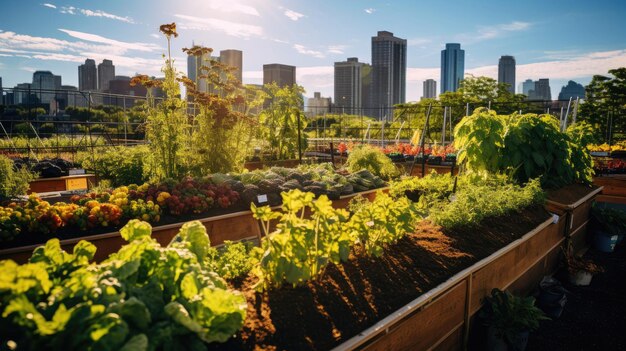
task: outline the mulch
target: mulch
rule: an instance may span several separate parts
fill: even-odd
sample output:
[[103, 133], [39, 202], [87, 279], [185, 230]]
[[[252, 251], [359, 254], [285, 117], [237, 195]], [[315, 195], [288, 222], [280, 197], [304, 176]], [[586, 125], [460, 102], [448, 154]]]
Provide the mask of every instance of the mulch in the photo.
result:
[[563, 204], [567, 205], [572, 204], [598, 188], [598, 186], [594, 185], [590, 185], [575, 183], [576, 184], [571, 184], [555, 190], [547, 190], [547, 199], [553, 201]]
[[531, 208], [522, 212], [496, 218], [488, 218], [477, 226], [452, 230], [444, 229], [423, 221], [414, 234], [407, 236], [387, 248], [381, 258], [369, 258], [353, 253], [347, 262], [340, 265], [331, 265], [319, 281], [311, 282], [301, 287], [285, 287], [262, 293], [255, 292], [251, 287], [256, 281], [252, 275], [233, 287], [243, 291], [248, 302], [247, 318], [241, 332], [224, 344], [211, 345], [211, 349], [234, 350], [328, 350], [362, 331], [459, 272], [522, 236], [550, 217], [543, 208]]

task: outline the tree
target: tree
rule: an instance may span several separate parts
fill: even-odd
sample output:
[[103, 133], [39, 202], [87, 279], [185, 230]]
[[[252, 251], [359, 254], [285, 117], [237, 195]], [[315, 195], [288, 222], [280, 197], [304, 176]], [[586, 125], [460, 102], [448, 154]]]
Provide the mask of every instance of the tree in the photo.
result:
[[592, 80], [586, 87], [586, 98], [584, 102], [581, 106], [578, 118], [596, 126], [596, 130], [602, 134], [602, 138], [607, 142], [612, 142], [613, 132], [619, 132], [623, 138], [626, 131], [626, 119], [624, 115], [626, 114], [626, 67], [609, 70], [608, 73], [613, 77], [598, 75], [593, 76]]

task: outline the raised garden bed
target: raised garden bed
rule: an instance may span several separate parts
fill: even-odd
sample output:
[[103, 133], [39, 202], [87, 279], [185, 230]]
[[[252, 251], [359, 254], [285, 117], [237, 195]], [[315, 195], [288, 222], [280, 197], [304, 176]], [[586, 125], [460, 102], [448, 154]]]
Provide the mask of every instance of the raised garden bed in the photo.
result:
[[[153, 235], [161, 244], [165, 245], [170, 242], [183, 224], [189, 220], [196, 219], [202, 222], [207, 229], [212, 245], [220, 245], [227, 240], [233, 241], [246, 240], [258, 238], [261, 233], [257, 220], [253, 218], [251, 211], [240, 208], [240, 210], [212, 210], [210, 215], [201, 215], [174, 217], [170, 216], [163, 219], [162, 223], [153, 227]], [[70, 252], [75, 244], [81, 240], [88, 240], [98, 247], [95, 258], [97, 262], [105, 258], [111, 253], [117, 251], [124, 243], [117, 230], [107, 232], [105, 228], [100, 228], [100, 233], [87, 235], [79, 237], [64, 237], [63, 232], [53, 235], [60, 238], [63, 249]], [[15, 240], [11, 242], [2, 244], [3, 249], [0, 250], [0, 259], [12, 259], [19, 263], [25, 263], [31, 255], [33, 250], [52, 237], [51, 235], [41, 235], [37, 237], [32, 236], [25, 240]], [[371, 200], [375, 198], [377, 191], [388, 192], [388, 188], [384, 188], [343, 196], [339, 199], [333, 201], [333, 207], [338, 208], [346, 208], [350, 200], [359, 195]]]
[[75, 175], [52, 178], [42, 178], [31, 181], [28, 194], [35, 193], [41, 193], [62, 191], [81, 190], [87, 190], [90, 186], [90, 184], [95, 184], [96, 178], [94, 174], [86, 174], [82, 175]]
[[595, 177], [593, 180], [594, 185], [603, 187], [601, 194], [598, 197], [598, 201], [602, 202], [606, 202], [626, 205], [626, 175], [612, 175], [608, 176]]
[[543, 208], [535, 208], [503, 217], [486, 219], [476, 227], [452, 230], [442, 229], [423, 222], [415, 233], [407, 236], [388, 248], [383, 256], [377, 259], [352, 256], [347, 263], [337, 266], [331, 265], [322, 279], [299, 288], [285, 288], [257, 294], [252, 287], [256, 280], [251, 276], [235, 287], [243, 290], [248, 302], [248, 316], [242, 332], [223, 345], [212, 345], [212, 349], [243, 350], [263, 349], [292, 350], [326, 350], [334, 347], [338, 350], [366, 349], [370, 350], [448, 348], [460, 348], [469, 318], [479, 309], [483, 297], [494, 287], [507, 288], [521, 281], [523, 286], [536, 282], [536, 274], [551, 272], [555, 263], [550, 256], [558, 250], [563, 238], [560, 228]]
[[[434, 170], [438, 174], [449, 174], [453, 171], [453, 175], [457, 175], [459, 170], [456, 165], [453, 170], [452, 165], [433, 165], [425, 164], [425, 170], [424, 174], [426, 175], [430, 174]], [[422, 164], [415, 164], [411, 173], [411, 176], [415, 176], [422, 177]], [[409, 162], [407, 172], [410, 171], [411, 164]]]
[[546, 207], [549, 211], [564, 217], [565, 221], [564, 235], [571, 240], [574, 251], [579, 252], [585, 249], [587, 245], [586, 238], [587, 228], [590, 216], [591, 207], [596, 197], [604, 189], [595, 185], [591, 186], [587, 186], [582, 184], [573, 184], [557, 190], [548, 191], [548, 198]]

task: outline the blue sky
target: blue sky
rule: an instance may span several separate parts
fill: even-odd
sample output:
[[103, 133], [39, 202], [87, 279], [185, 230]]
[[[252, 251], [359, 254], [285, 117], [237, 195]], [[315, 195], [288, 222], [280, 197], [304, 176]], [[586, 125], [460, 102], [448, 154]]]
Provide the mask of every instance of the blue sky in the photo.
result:
[[497, 62], [501, 55], [515, 55], [517, 63], [517, 83], [527, 79], [550, 78], [554, 98], [570, 78], [586, 85], [593, 74], [606, 74], [607, 69], [626, 66], [626, 1], [427, 1], [345, 1], [335, 0], [295, 1], [243, 0], [164, 1], [128, 0], [122, 1], [50, 0], [38, 1], [22, 0], [3, 5], [0, 14], [0, 76], [5, 87], [31, 81], [33, 70], [48, 70], [63, 76], [63, 85], [77, 85], [77, 66], [88, 57], [100, 62], [104, 58], [112, 58], [118, 75], [132, 75], [136, 73], [159, 74], [166, 42], [158, 31], [159, 24], [177, 22], [180, 36], [174, 41], [173, 50], [180, 70], [186, 73], [185, 60], [180, 48], [191, 46], [192, 41], [220, 50], [237, 49], [244, 51], [244, 83], [261, 83], [263, 63], [283, 63], [297, 66], [297, 79], [311, 97], [318, 90], [325, 96], [333, 96], [333, 62], [356, 56], [363, 62], [371, 62], [371, 38], [378, 30], [386, 30], [408, 40], [407, 100], [418, 100], [422, 92], [422, 80], [429, 78], [439, 79], [440, 51], [447, 42], [460, 42], [466, 54], [466, 73], [497, 77]]

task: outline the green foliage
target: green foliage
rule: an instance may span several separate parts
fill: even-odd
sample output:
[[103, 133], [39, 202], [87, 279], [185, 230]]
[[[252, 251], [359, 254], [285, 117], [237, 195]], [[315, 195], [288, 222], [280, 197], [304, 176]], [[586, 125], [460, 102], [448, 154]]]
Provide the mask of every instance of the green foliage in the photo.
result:
[[614, 208], [603, 206], [601, 206], [594, 202], [592, 209], [592, 217], [594, 220], [595, 224], [599, 225], [604, 231], [612, 235], [622, 235], [626, 234], [626, 211]]
[[503, 118], [496, 115], [495, 111], [489, 111], [483, 108], [479, 108], [470, 116], [464, 118], [454, 129], [454, 145], [457, 151], [457, 163], [464, 163], [469, 171], [480, 173], [495, 173], [499, 171], [499, 164], [501, 157], [501, 150], [504, 146], [504, 135], [505, 126]]
[[18, 265], [12, 261], [1, 261], [0, 296], [2, 319], [0, 323], [3, 333], [0, 340], [4, 346], [9, 339], [16, 343], [17, 349], [57, 349], [140, 350], [170, 349], [183, 344], [192, 349], [204, 349], [203, 342], [224, 342], [243, 326], [247, 305], [245, 299], [239, 292], [228, 290], [224, 281], [201, 264], [208, 240], [204, 226], [197, 221], [186, 224], [172, 243], [165, 248], [150, 237], [151, 227], [148, 223], [132, 220], [121, 231], [122, 237], [130, 242], [100, 264], [89, 263], [95, 252], [95, 246], [83, 240], [77, 244], [72, 254], [63, 251], [57, 238], [36, 249], [28, 264]]
[[347, 159], [346, 168], [352, 172], [357, 172], [364, 169], [383, 179], [388, 180], [398, 176], [400, 172], [393, 163], [390, 158], [385, 155], [380, 149], [367, 145], [360, 145], [352, 150]]
[[137, 146], [133, 147], [116, 147], [92, 154], [88, 152], [78, 154], [77, 161], [82, 164], [83, 168], [94, 172], [102, 179], [110, 181], [112, 186], [120, 186], [134, 184], [142, 184], [148, 181], [148, 165], [145, 164], [145, 160], [149, 157], [150, 151], [147, 146]]
[[[261, 137], [267, 144], [270, 154], [276, 159], [292, 159], [297, 156], [298, 148], [298, 129], [303, 130], [306, 126], [307, 121], [301, 110], [301, 106], [303, 106], [303, 97], [304, 90], [301, 86], [295, 85], [290, 87], [288, 86], [281, 88], [275, 82], [264, 86], [265, 95], [264, 98], [269, 103], [269, 107], [265, 108], [259, 116], [259, 120]], [[306, 139], [304, 133], [301, 133], [301, 146], [302, 150], [306, 150]]]
[[405, 197], [395, 199], [388, 195], [378, 191], [375, 201], [369, 202], [363, 202], [358, 206], [350, 207], [354, 212], [348, 223], [347, 228], [354, 242], [361, 244], [366, 254], [371, 256], [380, 257], [383, 253], [385, 245], [392, 244], [405, 235], [412, 232], [415, 227], [417, 217], [418, 218], [415, 207], [409, 199]]
[[0, 200], [10, 199], [19, 195], [25, 195], [29, 188], [29, 182], [37, 177], [36, 175], [24, 168], [19, 169], [15, 169], [13, 161], [4, 155], [0, 155]]
[[216, 248], [210, 248], [207, 261], [212, 270], [219, 274], [223, 278], [231, 280], [245, 276], [253, 268], [254, 262], [251, 256], [251, 252], [253, 245], [249, 243], [225, 241], [224, 246], [218, 249]]
[[[328, 263], [338, 263], [348, 258], [351, 242], [349, 234], [342, 226], [347, 220], [348, 214], [345, 210], [333, 209], [331, 201], [324, 194], [315, 201], [313, 193], [305, 193], [297, 189], [282, 194], [283, 201], [282, 212], [274, 212], [267, 206], [261, 207], [251, 206], [254, 217], [260, 220], [266, 235], [263, 240], [260, 248], [256, 249], [256, 254], [259, 259], [259, 264], [253, 271], [259, 278], [258, 288], [279, 287], [285, 282], [294, 286], [303, 284], [308, 281], [321, 278]], [[278, 221], [277, 231], [270, 233], [270, 224], [271, 220]], [[305, 211], [311, 211], [310, 218], [305, 218]]]
[[523, 184], [530, 179], [540, 177], [545, 187], [559, 187], [572, 183], [574, 179], [574, 168], [571, 162], [571, 151], [567, 136], [559, 130], [558, 120], [549, 115], [541, 115], [527, 114], [519, 116], [512, 116], [508, 124], [503, 145], [500, 170], [512, 170], [514, 179]]
[[486, 325], [495, 328], [496, 335], [500, 337], [508, 344], [512, 344], [516, 340], [518, 332], [533, 331], [539, 328], [539, 321], [549, 319], [539, 308], [534, 305], [536, 299], [532, 296], [526, 297], [517, 297], [508, 292], [504, 292], [494, 288], [489, 296], [485, 298], [486, 303], [485, 308], [480, 314], [485, 320]]
[[597, 75], [593, 76], [592, 80], [586, 87], [586, 97], [584, 103], [580, 106], [579, 120], [587, 122], [595, 126], [596, 135], [602, 138], [604, 142], [609, 142], [608, 127], [612, 114], [613, 130], [618, 131], [622, 131], [626, 130], [626, 119], [617, 116], [623, 116], [626, 105], [626, 67], [622, 67], [608, 70], [609, 76]]
[[459, 190], [455, 193], [453, 202], [447, 199], [433, 202], [429, 209], [430, 213], [428, 218], [437, 224], [447, 228], [476, 225], [486, 218], [500, 216], [532, 206], [544, 203], [545, 195], [538, 180], [530, 180], [524, 188], [514, 184], [503, 184], [497, 180], [493, 182], [486, 181], [481, 184], [471, 184], [459, 186]]
[[595, 134], [596, 128], [585, 122], [579, 122], [569, 126], [566, 132], [570, 140], [568, 144], [571, 150], [571, 162], [574, 173], [574, 178], [584, 183], [591, 184], [593, 180], [594, 173], [593, 169], [594, 163], [588, 148], [587, 145], [597, 141]]

